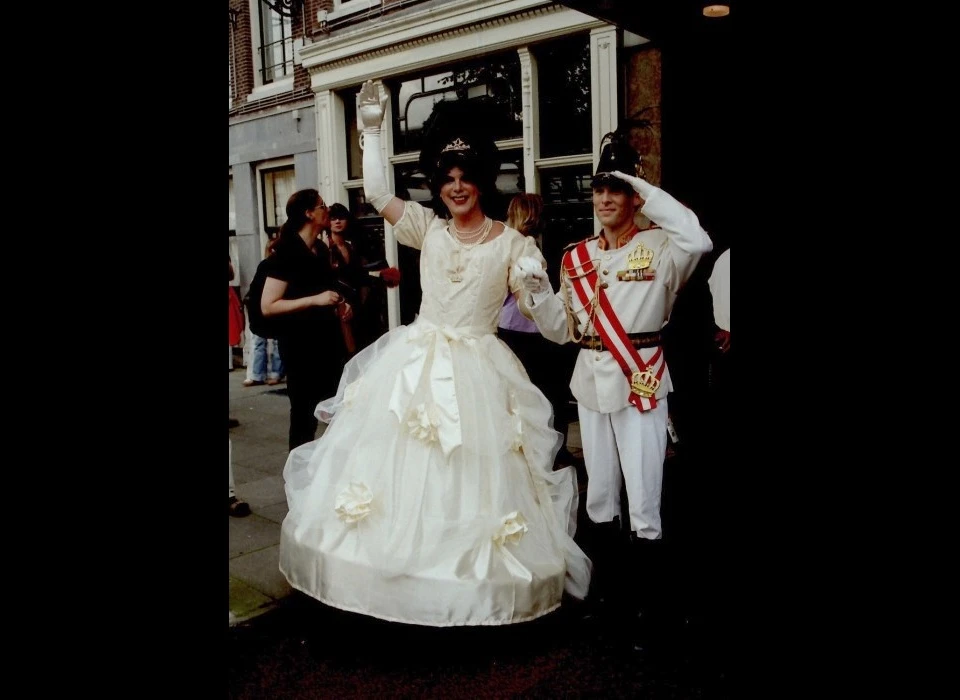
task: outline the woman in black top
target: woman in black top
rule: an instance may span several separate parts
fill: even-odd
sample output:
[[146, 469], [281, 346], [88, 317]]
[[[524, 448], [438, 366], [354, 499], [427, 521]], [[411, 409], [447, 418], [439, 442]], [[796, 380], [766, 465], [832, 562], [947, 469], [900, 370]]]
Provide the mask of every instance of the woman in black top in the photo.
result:
[[319, 238], [321, 232], [329, 227], [328, 208], [316, 189], [305, 189], [294, 193], [286, 203], [287, 220], [281, 228], [275, 254], [271, 257], [260, 305], [265, 317], [283, 315], [284, 325], [277, 342], [287, 372], [287, 388], [290, 404], [289, 449], [315, 439], [318, 421], [313, 412], [319, 402], [335, 394], [346, 354], [339, 323], [352, 317], [352, 309], [336, 290], [337, 280], [330, 264], [329, 250]]

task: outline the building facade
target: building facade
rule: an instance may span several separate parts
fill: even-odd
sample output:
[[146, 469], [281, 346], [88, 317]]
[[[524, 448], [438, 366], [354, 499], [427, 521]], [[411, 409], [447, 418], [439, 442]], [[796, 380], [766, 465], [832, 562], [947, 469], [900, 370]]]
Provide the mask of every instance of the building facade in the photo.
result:
[[660, 54], [646, 39], [551, 0], [230, 0], [230, 239], [241, 290], [246, 291], [270, 231], [282, 223], [285, 198], [298, 188], [317, 187], [327, 203], [344, 202], [361, 225], [365, 258], [400, 266], [405, 282], [386, 296], [388, 326], [411, 322], [419, 306], [418, 253], [397, 245], [390, 228], [364, 200], [355, 97], [365, 79], [381, 79], [390, 94], [382, 142], [389, 186], [402, 198], [423, 201], [430, 197], [417, 163], [424, 123], [436, 102], [445, 99], [484, 99], [497, 105], [499, 116], [494, 128], [502, 160], [498, 187], [504, 195], [524, 191], [542, 194], [550, 224], [543, 241], [545, 256], [558, 262], [561, 247], [596, 232], [589, 185], [603, 138], [628, 116], [640, 113], [654, 125], [636, 132], [650, 180], [659, 184], [659, 136]]

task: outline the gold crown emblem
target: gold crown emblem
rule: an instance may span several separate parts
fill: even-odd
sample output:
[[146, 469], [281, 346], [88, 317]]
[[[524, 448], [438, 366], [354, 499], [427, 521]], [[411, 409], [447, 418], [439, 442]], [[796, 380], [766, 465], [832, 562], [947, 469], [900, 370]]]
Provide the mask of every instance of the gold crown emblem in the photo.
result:
[[627, 262], [628, 270], [647, 269], [652, 263], [654, 256], [654, 251], [646, 247], [642, 243], [638, 243], [637, 247], [628, 255]]
[[660, 385], [660, 381], [649, 368], [642, 371], [634, 372], [631, 379], [631, 391], [643, 398], [650, 398], [655, 394]]
[[470, 145], [466, 143], [460, 138], [458, 136], [453, 142], [449, 143], [442, 149], [441, 153], [452, 151], [463, 151], [470, 150]]

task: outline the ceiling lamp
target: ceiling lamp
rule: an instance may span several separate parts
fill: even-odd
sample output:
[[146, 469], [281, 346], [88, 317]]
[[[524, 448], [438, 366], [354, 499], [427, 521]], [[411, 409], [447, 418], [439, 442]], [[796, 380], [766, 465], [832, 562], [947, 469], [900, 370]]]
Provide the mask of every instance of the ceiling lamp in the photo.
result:
[[720, 4], [705, 5], [701, 13], [706, 17], [714, 18], [728, 16], [731, 10], [728, 5]]

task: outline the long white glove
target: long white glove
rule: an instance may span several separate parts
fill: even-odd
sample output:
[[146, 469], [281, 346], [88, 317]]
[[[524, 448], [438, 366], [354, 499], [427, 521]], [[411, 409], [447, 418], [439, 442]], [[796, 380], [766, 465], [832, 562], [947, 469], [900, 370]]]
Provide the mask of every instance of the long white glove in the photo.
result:
[[529, 256], [523, 256], [518, 259], [513, 270], [513, 275], [516, 280], [520, 281], [525, 291], [531, 295], [535, 303], [540, 299], [553, 292], [548, 277], [539, 260]]
[[611, 174], [626, 182], [646, 201], [658, 188], [639, 177], [626, 174], [615, 169]]
[[380, 81], [364, 81], [358, 97], [359, 115], [362, 127], [362, 140], [361, 140], [364, 189], [365, 199], [380, 213], [393, 198], [387, 187], [381, 149], [381, 139], [380, 130], [388, 98], [387, 92]]

